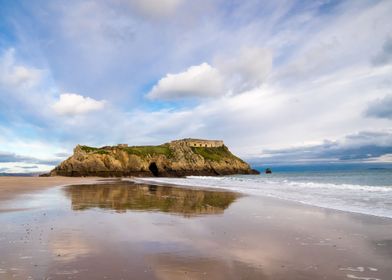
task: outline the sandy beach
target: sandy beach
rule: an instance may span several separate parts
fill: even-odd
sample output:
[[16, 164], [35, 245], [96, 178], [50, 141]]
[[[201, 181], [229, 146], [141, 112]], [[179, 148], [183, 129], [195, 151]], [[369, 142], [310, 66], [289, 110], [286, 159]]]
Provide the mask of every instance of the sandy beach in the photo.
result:
[[103, 178], [95, 178], [91, 177], [87, 178], [73, 177], [63, 177], [59, 176], [55, 177], [30, 177], [0, 176], [0, 201], [5, 200], [11, 199], [21, 194], [44, 190], [44, 189], [57, 186], [75, 184], [90, 184], [102, 179]]
[[156, 186], [126, 182], [101, 182], [95, 185], [84, 185], [97, 182], [97, 178], [4, 178], [0, 179], [0, 205], [8, 210], [0, 213], [0, 246], [1, 250], [0, 269], [0, 279], [362, 279], [366, 280], [389, 279], [392, 274], [392, 219], [345, 212], [310, 206], [266, 197], [245, 195], [227, 191], [173, 186]]

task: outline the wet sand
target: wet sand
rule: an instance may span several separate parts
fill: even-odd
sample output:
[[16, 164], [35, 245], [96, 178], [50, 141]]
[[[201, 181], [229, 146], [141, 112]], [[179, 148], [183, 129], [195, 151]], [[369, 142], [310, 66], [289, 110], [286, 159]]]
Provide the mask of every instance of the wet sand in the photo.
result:
[[10, 199], [22, 194], [26, 193], [30, 193], [34, 191], [39, 191], [51, 187], [63, 185], [76, 184], [91, 184], [96, 182], [102, 178], [86, 178], [64, 177], [59, 176], [57, 177], [19, 177], [13, 176], [9, 177], [5, 176], [0, 176], [0, 201]]
[[[7, 202], [9, 211], [0, 213], [0, 279], [315, 279], [361, 279], [366, 280], [389, 279], [392, 274], [392, 219], [382, 218], [308, 206], [270, 198], [240, 195], [234, 192], [166, 186], [155, 186], [117, 182], [113, 184], [83, 185], [49, 188], [15, 197]], [[17, 210], [25, 207], [29, 210]]]

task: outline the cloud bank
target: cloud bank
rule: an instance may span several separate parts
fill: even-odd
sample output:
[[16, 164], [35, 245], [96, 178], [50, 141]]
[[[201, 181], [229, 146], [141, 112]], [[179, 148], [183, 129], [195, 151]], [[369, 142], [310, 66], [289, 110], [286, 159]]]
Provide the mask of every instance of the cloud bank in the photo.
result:
[[372, 117], [381, 118], [392, 119], [392, 95], [388, 95], [383, 98], [378, 99], [370, 103], [366, 111], [366, 115]]
[[383, 65], [388, 64], [392, 62], [392, 36], [386, 38], [381, 50], [373, 59], [373, 63], [376, 65]]
[[392, 154], [392, 131], [382, 132], [363, 131], [356, 134], [350, 135], [336, 141], [325, 140], [324, 142], [320, 144], [276, 150], [266, 150], [262, 151], [261, 156], [253, 159], [254, 163], [259, 164], [290, 163], [310, 163], [314, 162], [319, 163], [339, 163], [346, 162], [350, 163], [361, 162], [382, 162], [389, 159]]

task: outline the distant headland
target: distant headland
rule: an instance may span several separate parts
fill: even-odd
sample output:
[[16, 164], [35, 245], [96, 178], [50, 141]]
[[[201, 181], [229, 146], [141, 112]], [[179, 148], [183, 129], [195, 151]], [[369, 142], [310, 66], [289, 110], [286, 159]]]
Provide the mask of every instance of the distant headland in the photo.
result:
[[208, 176], [213, 176], [237, 174], [258, 174], [259, 172], [250, 168], [248, 164], [231, 153], [222, 140], [210, 140], [186, 138], [155, 146], [129, 146], [126, 144], [119, 144], [116, 146], [105, 146], [100, 148], [78, 145], [74, 148], [74, 154], [60, 164], [48, 174], [45, 176], [74, 176], [126, 177], [128, 176], [149, 177], [153, 176], [166, 177], [180, 177], [193, 175]]

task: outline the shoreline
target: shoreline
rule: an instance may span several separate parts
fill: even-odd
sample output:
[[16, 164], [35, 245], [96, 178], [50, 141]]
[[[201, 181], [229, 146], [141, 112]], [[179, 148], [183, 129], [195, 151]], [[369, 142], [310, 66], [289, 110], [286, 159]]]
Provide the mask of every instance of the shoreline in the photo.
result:
[[148, 177], [144, 178], [134, 177], [81, 177], [54, 176], [52, 177], [35, 177], [13, 176], [0, 176], [0, 202], [13, 199], [20, 195], [42, 191], [49, 188], [59, 187], [63, 187], [76, 184], [78, 185], [85, 184], [95, 184], [120, 181], [138, 184], [173, 187], [176, 187], [197, 190], [218, 191], [224, 192], [228, 191], [236, 193], [242, 196], [260, 197], [262, 199], [269, 199], [302, 206], [330, 211], [333, 211], [355, 215], [361, 215], [383, 219], [392, 220], [392, 217], [378, 215], [328, 207], [278, 197], [265, 195], [250, 194], [245, 192], [238, 191], [234, 191], [228, 188], [220, 187], [182, 185], [180, 184], [163, 182], [159, 182], [152, 180], [148, 180]]
[[228, 191], [235, 192], [241, 195], [258, 197], [275, 200], [301, 205], [305, 207], [313, 207], [328, 210], [335, 211], [352, 214], [369, 216], [379, 218], [392, 220], [392, 217], [360, 212], [343, 209], [339, 209], [335, 208], [312, 204], [300, 201], [292, 200], [284, 198], [274, 196], [251, 194], [244, 192], [231, 190], [231, 189], [223, 187], [214, 187], [196, 186], [176, 184], [174, 183], [158, 182], [153, 180], [149, 181], [148, 178], [142, 178], [134, 177], [134, 181], [132, 177], [125, 181], [141, 184], [148, 184], [160, 186], [174, 186], [178, 187], [196, 189], [200, 189], [222, 191]]

